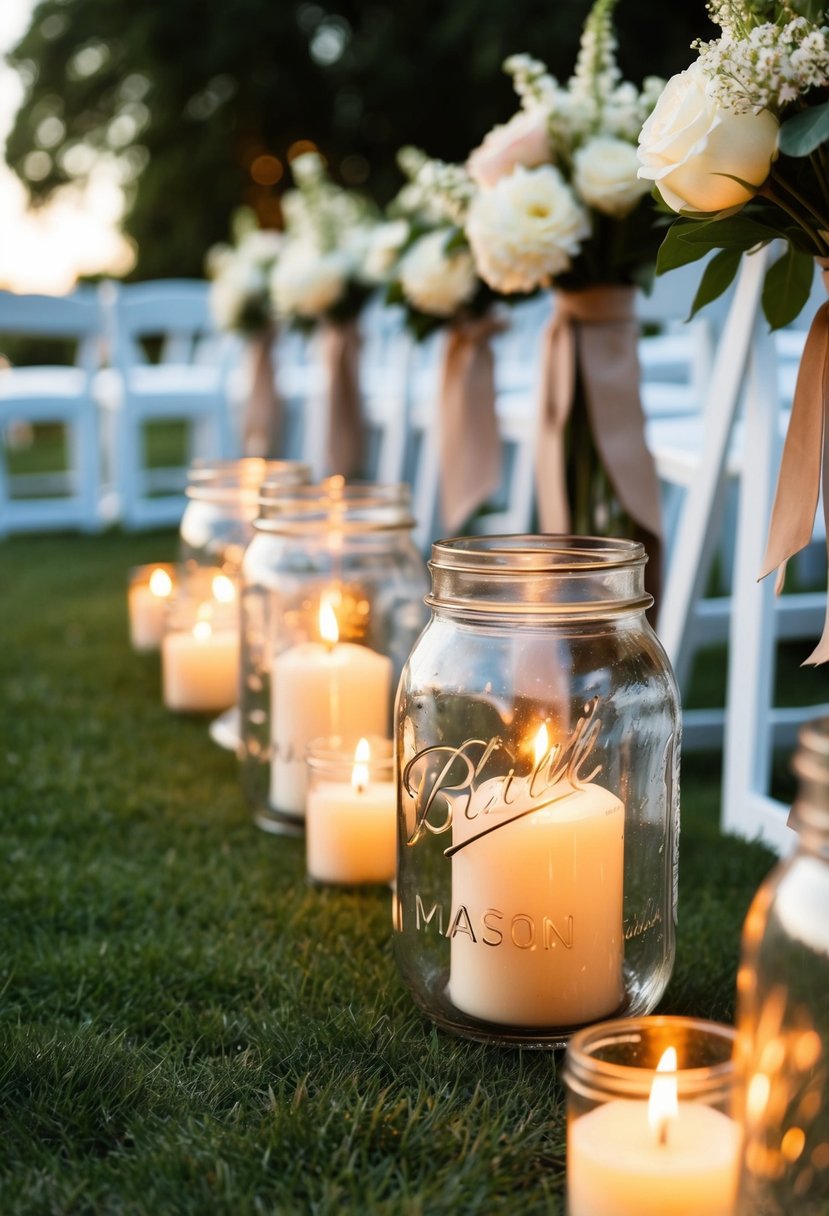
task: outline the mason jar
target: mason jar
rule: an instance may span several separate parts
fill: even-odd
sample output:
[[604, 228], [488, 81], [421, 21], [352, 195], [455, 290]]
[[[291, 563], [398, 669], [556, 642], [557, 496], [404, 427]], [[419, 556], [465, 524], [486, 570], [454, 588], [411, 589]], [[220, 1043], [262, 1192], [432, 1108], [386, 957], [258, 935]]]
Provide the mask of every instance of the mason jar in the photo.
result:
[[346, 484], [335, 478], [320, 485], [288, 489], [266, 485], [260, 497], [260, 514], [242, 564], [240, 712], [242, 783], [260, 826], [271, 831], [303, 832], [307, 787], [306, 748], [310, 741], [321, 736], [391, 736], [393, 702], [399, 675], [426, 618], [423, 601], [428, 582], [424, 562], [413, 542], [409, 487], [402, 485]]
[[180, 524], [180, 557], [185, 564], [216, 567], [233, 576], [238, 572], [244, 551], [253, 534], [253, 522], [258, 512], [258, 496], [260, 487], [265, 480], [288, 486], [308, 483], [310, 476], [309, 466], [293, 461], [279, 461], [253, 457], [205, 463], [196, 460], [188, 471], [187, 502]]
[[800, 785], [788, 820], [796, 835], [795, 852], [777, 864], [757, 891], [744, 925], [737, 998], [738, 1057], [744, 1081], [744, 1147], [738, 1216], [825, 1216], [829, 1209], [829, 717], [803, 726], [793, 764]]
[[644, 617], [651, 600], [643, 589], [644, 550], [637, 542], [551, 535], [462, 538], [436, 543], [432, 550], [431, 618], [402, 673], [396, 725], [399, 793], [395, 949], [399, 967], [419, 1007], [441, 1027], [473, 1039], [560, 1046], [574, 1029], [618, 1014], [643, 1015], [655, 1006], [669, 981], [674, 955], [678, 830], [679, 705], [676, 684], [664, 650]]

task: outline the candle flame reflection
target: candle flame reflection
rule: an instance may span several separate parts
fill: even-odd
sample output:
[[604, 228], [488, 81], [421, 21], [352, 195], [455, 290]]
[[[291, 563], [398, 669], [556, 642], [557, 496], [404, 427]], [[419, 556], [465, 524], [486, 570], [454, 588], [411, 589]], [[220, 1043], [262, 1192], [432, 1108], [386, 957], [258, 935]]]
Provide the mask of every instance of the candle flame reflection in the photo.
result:
[[171, 595], [173, 588], [172, 580], [168, 572], [160, 568], [156, 568], [152, 573], [149, 580], [149, 589], [152, 595], [158, 598], [167, 598]]
[[535, 763], [536, 768], [540, 765], [550, 750], [549, 738], [546, 724], [542, 723], [534, 739]]
[[234, 602], [235, 597], [235, 587], [231, 579], [223, 574], [215, 575], [212, 581], [212, 596], [217, 602], [226, 604]]
[[651, 1128], [656, 1135], [659, 1144], [663, 1145], [667, 1143], [669, 1125], [678, 1115], [677, 1054], [675, 1048], [669, 1047], [665, 1051], [659, 1061], [651, 1089], [648, 1107], [648, 1121]]
[[351, 782], [353, 787], [358, 793], [363, 791], [369, 782], [369, 775], [368, 762], [370, 758], [370, 746], [366, 738], [361, 738], [356, 747]]
[[336, 614], [329, 596], [323, 595], [320, 602], [319, 621], [320, 634], [324, 642], [331, 646], [335, 645], [339, 639], [339, 628]]
[[212, 624], [207, 620], [202, 619], [197, 621], [192, 630], [194, 638], [199, 642], [205, 642], [209, 640], [212, 635]]

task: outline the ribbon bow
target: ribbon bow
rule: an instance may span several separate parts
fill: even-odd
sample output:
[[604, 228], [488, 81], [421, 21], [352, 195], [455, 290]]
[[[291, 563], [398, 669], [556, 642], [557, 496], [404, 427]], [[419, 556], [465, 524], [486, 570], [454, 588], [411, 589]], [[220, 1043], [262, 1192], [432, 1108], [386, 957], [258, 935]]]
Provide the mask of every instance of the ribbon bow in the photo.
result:
[[661, 553], [661, 500], [656, 468], [645, 438], [645, 421], [639, 392], [638, 323], [635, 312], [635, 288], [622, 286], [599, 286], [579, 291], [557, 292], [554, 314], [544, 333], [542, 353], [542, 389], [537, 466], [537, 484], [540, 523], [543, 531], [562, 532], [569, 530], [570, 517], [566, 489], [564, 431], [572, 409], [578, 379], [583, 386], [592, 435], [615, 494], [628, 515], [648, 534], [650, 589], [657, 587]]
[[451, 533], [459, 529], [500, 486], [502, 473], [501, 447], [495, 405], [494, 359], [490, 338], [506, 328], [506, 323], [493, 315], [453, 322], [447, 330], [441, 371], [439, 425], [442, 512], [445, 525]]

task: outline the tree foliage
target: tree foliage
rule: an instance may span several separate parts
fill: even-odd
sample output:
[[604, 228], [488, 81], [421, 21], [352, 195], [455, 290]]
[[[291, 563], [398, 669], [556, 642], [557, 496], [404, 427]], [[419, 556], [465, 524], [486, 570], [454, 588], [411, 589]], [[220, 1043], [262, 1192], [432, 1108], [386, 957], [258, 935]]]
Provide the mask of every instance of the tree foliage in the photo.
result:
[[[507, 54], [524, 50], [545, 60], [560, 78], [569, 76], [589, 0], [294, 0], [40, 0], [29, 30], [9, 57], [27, 82], [26, 97], [7, 144], [7, 159], [39, 202], [61, 185], [87, 176], [92, 151], [117, 157], [129, 195], [125, 230], [138, 246], [137, 276], [201, 273], [206, 248], [227, 236], [230, 216], [241, 203], [253, 206], [264, 226], [279, 226], [279, 195], [289, 181], [289, 152], [307, 140], [323, 150], [335, 177], [386, 202], [400, 184], [394, 157], [401, 144], [414, 143], [447, 160], [463, 158], [490, 126], [509, 117], [515, 102], [500, 65]], [[624, 0], [617, 13], [623, 69], [633, 79], [676, 71], [690, 60], [689, 42], [707, 26], [702, 0], [656, 6], [649, 0]]]

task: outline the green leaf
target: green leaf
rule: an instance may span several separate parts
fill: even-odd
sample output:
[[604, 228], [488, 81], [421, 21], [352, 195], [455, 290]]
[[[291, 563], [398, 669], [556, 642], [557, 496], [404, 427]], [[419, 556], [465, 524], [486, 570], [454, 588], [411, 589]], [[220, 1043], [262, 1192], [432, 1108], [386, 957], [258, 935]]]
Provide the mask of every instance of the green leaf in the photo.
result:
[[707, 304], [720, 296], [729, 286], [735, 278], [743, 253], [741, 249], [734, 247], [721, 250], [712, 258], [705, 268], [692, 304], [689, 319]]
[[774, 263], [766, 273], [762, 294], [762, 305], [763, 311], [772, 329], [781, 328], [794, 320], [807, 302], [812, 286], [814, 274], [814, 258], [789, 246], [785, 254]]
[[810, 107], [786, 120], [781, 126], [779, 136], [779, 147], [781, 152], [792, 157], [804, 157], [810, 154], [829, 138], [829, 101], [819, 105]]
[[707, 251], [705, 246], [689, 243], [685, 238], [686, 230], [697, 225], [686, 223], [676, 222], [668, 231], [657, 253], [656, 266], [656, 274], [660, 275], [676, 268], [698, 260], [703, 257]]
[[701, 243], [707, 248], [720, 248], [733, 247], [747, 250], [761, 244], [765, 244], [779, 236], [779, 231], [742, 214], [737, 214], [718, 220], [700, 221], [691, 225], [682, 238], [690, 243]]

